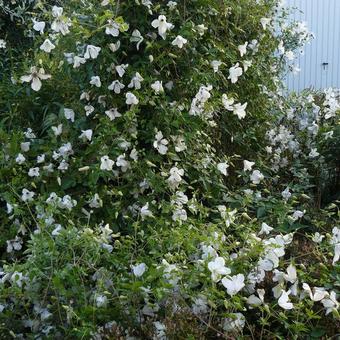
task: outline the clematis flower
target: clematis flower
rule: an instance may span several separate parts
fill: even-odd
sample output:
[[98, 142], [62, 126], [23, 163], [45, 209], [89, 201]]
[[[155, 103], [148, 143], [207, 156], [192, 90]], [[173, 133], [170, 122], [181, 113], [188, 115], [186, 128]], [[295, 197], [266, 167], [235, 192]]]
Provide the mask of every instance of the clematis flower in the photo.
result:
[[255, 162], [247, 161], [249, 160], [245, 160], [243, 161], [244, 167], [243, 171], [251, 171], [253, 166], [255, 165]]
[[149, 209], [149, 202], [148, 202], [140, 209], [140, 213], [143, 221], [146, 217], [153, 217], [153, 216], [152, 212]]
[[138, 51], [140, 46], [140, 45], [143, 41], [144, 39], [139, 30], [135, 29], [132, 33], [130, 40], [130, 42], [132, 42], [136, 43], [136, 47]]
[[101, 162], [100, 169], [103, 170], [112, 171], [113, 165], [116, 163], [112, 160], [106, 155], [107, 156], [102, 156], [101, 158]]
[[232, 296], [238, 293], [245, 285], [244, 280], [246, 279], [245, 278], [243, 274], [236, 274], [238, 275], [228, 277], [224, 277], [221, 282], [222, 282], [222, 285], [227, 289], [227, 293], [231, 296]]
[[33, 177], [39, 177], [40, 175], [39, 167], [33, 167], [35, 168], [30, 168], [28, 172], [28, 176]]
[[73, 68], [77, 68], [80, 67], [81, 64], [85, 64], [86, 62], [86, 58], [81, 57], [77, 56], [75, 56], [73, 62]]
[[163, 89], [162, 81], [155, 81], [152, 85], [151, 83], [151, 87], [155, 92], [157, 94], [164, 92], [164, 87]]
[[166, 39], [166, 32], [171, 29], [174, 28], [174, 25], [166, 21], [166, 17], [163, 15], [159, 15], [158, 19], [153, 20], [151, 24], [153, 28], [158, 28], [158, 34], [164, 39]]
[[228, 79], [230, 79], [233, 84], [237, 82], [239, 77], [243, 74], [242, 68], [240, 66], [239, 68], [239, 63], [237, 63], [229, 69], [229, 74]]
[[260, 22], [264, 30], [266, 30], [268, 25], [270, 24], [271, 20], [271, 18], [266, 18], [264, 17], [260, 19]]
[[105, 113], [109, 118], [112, 121], [117, 118], [120, 117], [121, 117], [121, 115], [118, 111], [117, 108], [112, 108], [109, 110], [105, 111]]
[[22, 190], [22, 194], [21, 198], [24, 202], [28, 202], [32, 201], [34, 196], [35, 196], [35, 193], [30, 191], [25, 188]]
[[245, 60], [241, 63], [243, 63], [244, 72], [248, 72], [247, 71], [252, 64], [252, 61], [248, 60]]
[[[312, 301], [316, 302], [320, 301], [329, 296], [329, 293], [322, 287], [314, 287], [314, 289], [312, 290], [308, 284], [307, 283], [303, 283], [302, 288], [303, 286], [303, 290], [308, 293], [309, 296]], [[314, 293], [313, 291], [314, 290]]]
[[288, 187], [282, 192], [281, 193], [282, 196], [285, 201], [289, 201], [288, 200], [291, 196], [292, 195], [289, 189], [289, 187]]
[[243, 104], [239, 103], [235, 104], [233, 110], [233, 114], [238, 116], [239, 119], [243, 119], [246, 115], [246, 111], [245, 110], [247, 106], [247, 102], [242, 105]]
[[259, 233], [257, 234], [260, 235], [265, 234], [267, 235], [274, 229], [264, 222], [263, 222], [261, 226], [261, 229]]
[[141, 89], [141, 84], [144, 80], [142, 76], [141, 76], [137, 71], [135, 75], [131, 80], [131, 81], [128, 86], [128, 88], [135, 88], [137, 90]]
[[48, 39], [46, 39], [42, 45], [41, 44], [40, 49], [47, 53], [50, 53], [56, 46]]
[[326, 310], [326, 315], [334, 311], [338, 311], [340, 306], [340, 305], [336, 298], [336, 293], [333, 291], [332, 290], [328, 298], [323, 299], [321, 302]]
[[217, 168], [222, 174], [226, 176], [228, 175], [227, 170], [229, 166], [226, 162], [222, 162], [224, 163], [219, 163], [217, 164]]
[[280, 307], [286, 310], [289, 310], [294, 308], [293, 304], [291, 303], [289, 298], [290, 290], [287, 292], [283, 290], [282, 291], [280, 298], [278, 299], [278, 303]]
[[258, 184], [264, 179], [264, 175], [258, 170], [254, 170], [250, 177], [250, 178], [253, 183], [254, 184]]
[[229, 318], [224, 319], [223, 325], [223, 329], [228, 332], [241, 332], [244, 327], [246, 323], [246, 319], [244, 315], [241, 313], [231, 313]]
[[216, 258], [208, 263], [208, 269], [209, 269], [211, 273], [211, 277], [214, 282], [218, 282], [221, 278], [222, 275], [227, 275], [231, 273], [231, 270], [227, 267], [225, 265], [225, 259], [222, 257], [216, 257]]
[[19, 153], [16, 158], [16, 160], [15, 158], [16, 163], [21, 165], [22, 164], [26, 161], [26, 158], [20, 153]]
[[148, 268], [146, 264], [145, 263], [141, 263], [137, 265], [131, 265], [132, 271], [133, 269], [133, 274], [137, 277], [141, 277], [147, 269]]
[[243, 45], [239, 45], [238, 48], [239, 51], [242, 58], [247, 52], [248, 41], [247, 43], [246, 41]]
[[84, 58], [87, 59], [96, 59], [98, 56], [101, 50], [101, 48], [93, 45], [87, 45], [85, 55], [84, 53]]
[[184, 175], [184, 171], [183, 169], [179, 169], [176, 167], [172, 167], [170, 170], [170, 175], [168, 179], [167, 180], [169, 184], [169, 185], [172, 189], [176, 189], [178, 187], [182, 180], [182, 176]]
[[105, 33], [114, 37], [118, 37], [120, 32], [120, 24], [117, 23], [111, 19], [109, 19], [107, 25], [105, 29]]
[[102, 83], [101, 85], [101, 80], [99, 76], [92, 76], [90, 82], [90, 84], [95, 86], [99, 88], [100, 86], [101, 88]]
[[136, 96], [132, 93], [131, 92], [127, 92], [126, 95], [126, 104], [129, 105], [136, 105], [140, 102], [139, 101]]
[[119, 76], [119, 77], [123, 77], [124, 73], [125, 75], [126, 69], [127, 69], [129, 65], [127, 64], [123, 64], [116, 66], [115, 69]]
[[63, 35], [65, 35], [69, 33], [69, 27], [73, 25], [72, 24], [70, 18], [67, 18], [62, 16], [63, 12], [63, 8], [61, 7], [53, 6], [52, 11], [52, 16], [56, 19], [52, 22], [51, 27], [51, 29], [56, 32], [59, 33], [59, 32]]
[[180, 35], [179, 35], [172, 41], [172, 45], [175, 46], [179, 47], [180, 49], [183, 48], [184, 45], [188, 42], [187, 39], [184, 38]]
[[82, 132], [80, 136], [78, 137], [84, 141], [86, 140], [91, 141], [92, 139], [93, 130], [91, 129], [87, 129], [89, 130], [82, 130]]
[[42, 34], [44, 33], [45, 25], [46, 25], [44, 21], [38, 21], [33, 18], [32, 20], [33, 24], [33, 28], [34, 30], [40, 32], [38, 33]]
[[112, 82], [108, 87], [109, 90], [113, 90], [115, 92], [113, 93], [120, 94], [121, 92], [121, 90], [125, 88], [125, 85], [119, 81], [117, 80], [116, 80]]
[[120, 41], [115, 42], [117, 43], [110, 43], [109, 46], [110, 50], [114, 53], [115, 52], [119, 49], [121, 44]]
[[223, 63], [221, 61], [217, 60], [214, 60], [210, 62], [210, 64], [214, 71], [214, 73], [217, 73], [219, 69], [219, 68]]
[[163, 135], [161, 131], [158, 131], [155, 136], [155, 140], [153, 144], [154, 148], [156, 148], [158, 152], [162, 155], [164, 155], [166, 154], [168, 149], [167, 144], [168, 146], [168, 140], [164, 138], [163, 139]]
[[34, 66], [30, 68], [30, 74], [23, 76], [20, 78], [22, 82], [31, 82], [31, 88], [35, 91], [39, 91], [41, 88], [42, 84], [41, 80], [46, 80], [51, 78], [51, 75], [45, 74], [45, 70], [42, 68], [38, 68]]
[[232, 111], [234, 110], [234, 106], [233, 105], [235, 101], [234, 98], [230, 98], [226, 95], [228, 94], [223, 94], [222, 97], [222, 103], [225, 109], [229, 110], [227, 111]]

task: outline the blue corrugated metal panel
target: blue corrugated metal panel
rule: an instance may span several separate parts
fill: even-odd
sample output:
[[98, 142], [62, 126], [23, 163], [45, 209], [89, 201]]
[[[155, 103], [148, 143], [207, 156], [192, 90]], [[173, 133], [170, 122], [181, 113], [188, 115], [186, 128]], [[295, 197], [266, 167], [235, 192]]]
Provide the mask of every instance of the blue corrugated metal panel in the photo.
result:
[[[286, 4], [299, 8], [302, 12], [295, 10], [292, 19], [307, 22], [308, 28], [315, 34], [315, 39], [305, 47], [304, 54], [298, 57], [296, 64], [300, 67], [301, 71], [298, 75], [289, 75], [287, 79], [287, 85], [290, 90], [299, 91], [305, 88], [312, 87], [316, 89], [322, 89], [330, 87], [340, 88], [340, 0], [288, 0]], [[329, 64], [323, 67], [323, 63]]]

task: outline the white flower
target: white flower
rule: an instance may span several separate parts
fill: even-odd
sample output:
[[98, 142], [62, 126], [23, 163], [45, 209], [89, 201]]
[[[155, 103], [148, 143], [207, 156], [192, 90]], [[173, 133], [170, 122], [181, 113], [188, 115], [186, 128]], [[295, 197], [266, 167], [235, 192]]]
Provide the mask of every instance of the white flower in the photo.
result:
[[170, 1], [167, 3], [167, 7], [168, 6], [170, 10], [174, 10], [176, 8], [177, 4], [178, 3], [174, 1]]
[[86, 116], [88, 116], [92, 113], [94, 112], [95, 108], [91, 105], [87, 105], [85, 106], [84, 107], [84, 108]]
[[86, 58], [81, 57], [77, 56], [75, 56], [73, 62], [73, 68], [77, 68], [80, 67], [81, 64], [85, 64], [86, 62]]
[[96, 307], [100, 308], [101, 307], [105, 307], [107, 303], [107, 297], [103, 295], [99, 295], [98, 297], [97, 295], [95, 302], [96, 300]]
[[155, 92], [157, 94], [163, 92], [164, 92], [164, 87], [163, 89], [162, 81], [155, 81], [152, 85], [151, 83], [151, 87]]
[[291, 61], [294, 60], [295, 56], [293, 51], [286, 51], [288, 52], [284, 52], [286, 53], [284, 54], [287, 60]]
[[304, 216], [304, 212], [299, 210], [298, 210], [294, 211], [294, 212], [292, 216], [292, 219], [295, 221]]
[[340, 242], [334, 245], [334, 255], [332, 263], [333, 265], [337, 264], [335, 263], [338, 262], [340, 258]]
[[119, 77], [123, 77], [124, 73], [125, 75], [126, 69], [127, 69], [129, 65], [127, 64], [123, 64], [115, 66], [115, 69], [119, 76]]
[[87, 45], [86, 51], [84, 55], [84, 58], [87, 59], [96, 59], [98, 56], [101, 50], [101, 47], [99, 47], [92, 45]]
[[315, 148], [311, 149], [311, 150], [308, 156], [310, 158], [315, 158], [319, 156], [320, 154], [318, 153], [316, 148]]
[[241, 63], [243, 63], [244, 72], [248, 72], [247, 71], [252, 64], [252, 61], [248, 60], [245, 60]]
[[244, 166], [243, 171], [251, 171], [253, 166], [255, 165], [255, 162], [247, 161], [249, 160], [244, 160], [243, 162]]
[[44, 32], [45, 26], [45, 22], [41, 21], [38, 21], [33, 18], [32, 20], [33, 24], [33, 28], [36, 32], [37, 31], [41, 34], [45, 33]]
[[286, 281], [291, 283], [295, 283], [297, 280], [297, 276], [296, 267], [294, 265], [290, 264], [287, 268], [287, 274], [284, 274], [283, 276]]
[[333, 291], [330, 292], [329, 298], [323, 299], [321, 302], [326, 310], [326, 315], [327, 315], [333, 311], [337, 312], [339, 308], [339, 304], [336, 298], [336, 293]]
[[67, 18], [62, 16], [63, 12], [63, 8], [55, 6], [53, 6], [52, 11], [52, 16], [57, 19], [52, 22], [51, 27], [52, 30], [58, 33], [60, 32], [63, 36], [69, 33], [69, 28], [72, 24], [70, 18]]
[[35, 168], [30, 168], [28, 172], [28, 176], [33, 177], [38, 177], [40, 176], [39, 167], [33, 167]]
[[292, 195], [289, 190], [289, 187], [287, 187], [281, 194], [285, 201], [287, 201], [291, 196]]
[[28, 202], [32, 201], [34, 196], [35, 196], [35, 193], [30, 191], [25, 188], [22, 190], [22, 194], [21, 198], [24, 202]]
[[92, 208], [99, 208], [103, 206], [103, 202], [97, 193], [96, 192], [94, 196], [89, 202], [89, 206]]
[[264, 17], [260, 19], [260, 22], [264, 30], [266, 30], [268, 25], [270, 24], [271, 20], [271, 18], [266, 18]]
[[258, 170], [254, 170], [251, 175], [250, 178], [253, 183], [254, 184], [258, 184], [264, 179], [264, 175]]
[[317, 243], [321, 243], [322, 241], [325, 236], [320, 234], [321, 233], [317, 232], [313, 235], [312, 240], [313, 242]]
[[132, 35], [130, 39], [130, 42], [134, 42], [137, 43], [136, 46], [137, 50], [139, 50], [140, 45], [143, 41], [144, 39], [141, 34], [139, 30], [135, 29], [132, 33]]
[[225, 261], [223, 257], [216, 257], [216, 258], [208, 263], [208, 269], [209, 269], [211, 273], [211, 277], [214, 282], [218, 282], [221, 278], [221, 276], [230, 274], [231, 272], [231, 270], [227, 267], [225, 265]]
[[120, 32], [120, 25], [111, 19], [109, 19], [108, 22], [107, 27], [106, 25], [105, 33], [114, 37], [118, 37]]
[[264, 289], [257, 289], [258, 298], [256, 295], [252, 295], [248, 297], [247, 302], [249, 304], [252, 306], [259, 306], [263, 304], [264, 303], [264, 299], [265, 291]]
[[302, 288], [303, 286], [304, 291], [306, 291], [309, 295], [310, 299], [315, 302], [321, 301], [324, 298], [329, 296], [328, 292], [322, 287], [323, 288], [318, 287], [314, 287], [314, 294], [313, 292], [309, 285], [307, 283], [303, 283]]
[[200, 24], [195, 27], [197, 31], [200, 36], [203, 36], [206, 30], [208, 30], [207, 26], [206, 28], [204, 24]]
[[21, 151], [24, 152], [28, 152], [30, 149], [30, 144], [32, 143], [28, 142], [24, 142], [20, 144]]
[[19, 153], [16, 158], [15, 160], [17, 162], [15, 163], [22, 164], [26, 161], [26, 158], [20, 153]]
[[45, 74], [45, 70], [42, 68], [38, 68], [34, 66], [30, 68], [30, 74], [23, 76], [20, 78], [22, 82], [31, 82], [31, 87], [34, 91], [38, 91], [40, 90], [42, 85], [41, 80], [51, 79], [51, 75]]
[[259, 233], [257, 234], [260, 235], [265, 234], [267, 235], [274, 229], [264, 222], [263, 222], [261, 226], [261, 229]]
[[152, 212], [149, 209], [149, 202], [148, 202], [140, 209], [140, 213], [143, 221], [146, 217], [153, 217], [153, 216]]
[[247, 43], [246, 41], [243, 45], [239, 45], [238, 48], [239, 51], [242, 58], [247, 52], [248, 41]]
[[164, 15], [159, 15], [158, 19], [153, 20], [151, 24], [153, 28], [158, 28], [158, 33], [164, 40], [166, 37], [166, 32], [174, 27], [174, 25], [170, 23], [167, 23], [166, 18]]
[[71, 122], [74, 122], [75, 117], [75, 113], [72, 109], [66, 108], [64, 108], [64, 115], [66, 119], [71, 120]]
[[180, 35], [179, 35], [172, 41], [172, 45], [175, 46], [179, 47], [180, 49], [184, 47], [183, 46], [187, 43], [187, 39], [184, 38]]
[[110, 109], [106, 111], [105, 112], [105, 113], [109, 118], [112, 122], [115, 118], [121, 117], [121, 115], [118, 111], [117, 108], [112, 108]]
[[110, 43], [109, 46], [110, 50], [114, 53], [115, 52], [119, 49], [121, 44], [120, 41], [115, 42], [117, 43]]
[[90, 82], [90, 84], [95, 86], [99, 88], [100, 86], [101, 88], [101, 80], [99, 76], [92, 76]]
[[222, 162], [224, 163], [219, 163], [217, 164], [217, 168], [223, 175], [227, 176], [227, 170], [229, 166], [226, 162]]
[[41, 44], [40, 49], [46, 52], [46, 53], [50, 53], [56, 46], [48, 39], [46, 39], [42, 45]]
[[244, 328], [246, 321], [245, 316], [241, 313], [233, 313], [232, 312], [231, 317], [225, 319], [223, 325], [223, 329], [228, 332], [236, 332], [234, 331], [240, 332]]
[[247, 106], [247, 102], [242, 105], [241, 103], [239, 103], [235, 104], [233, 110], [233, 114], [237, 115], [239, 119], [243, 119], [246, 115], [246, 111], [245, 110]]
[[141, 277], [147, 269], [148, 268], [145, 263], [141, 263], [139, 264], [134, 266], [133, 264], [131, 267], [133, 271], [133, 274], [137, 277]]
[[101, 158], [101, 162], [100, 169], [103, 170], [112, 171], [112, 168], [115, 162], [112, 160], [106, 155], [107, 156], [102, 156]]
[[125, 87], [125, 85], [118, 80], [116, 80], [112, 82], [108, 87], [109, 90], [113, 90], [116, 94], [120, 94], [122, 89], [126, 88]]
[[132, 93], [131, 92], [127, 92], [126, 95], [126, 104], [129, 105], [136, 105], [140, 102], [139, 101], [136, 96]]
[[218, 72], [219, 68], [223, 63], [221, 61], [217, 60], [214, 60], [210, 62], [210, 64], [213, 69], [215, 73]]
[[234, 110], [234, 106], [233, 105], [235, 101], [234, 98], [230, 98], [226, 95], [228, 94], [223, 94], [222, 97], [222, 103], [225, 109], [229, 110], [227, 111], [232, 111]]
[[184, 171], [183, 169], [179, 169], [176, 167], [172, 167], [170, 170], [170, 175], [168, 179], [167, 180], [169, 184], [169, 185], [172, 189], [176, 189], [178, 187], [182, 180], [182, 176], [184, 175]]
[[294, 308], [293, 304], [290, 301], [289, 297], [290, 291], [287, 292], [283, 290], [282, 291], [280, 298], [278, 299], [278, 303], [280, 307], [286, 310], [289, 310]]
[[137, 90], [141, 89], [141, 82], [144, 80], [142, 76], [141, 76], [137, 71], [135, 75], [131, 80], [131, 81], [128, 86], [128, 88], [135, 88]]
[[195, 97], [192, 101], [191, 106], [189, 113], [189, 115], [191, 115], [195, 116], [200, 115], [204, 113], [204, 109], [205, 104], [209, 99], [211, 97], [210, 90], [211, 92], [213, 86], [210, 85], [206, 86], [201, 86]]
[[116, 165], [121, 168], [122, 172], [126, 172], [129, 169], [130, 165], [129, 160], [128, 162], [125, 158], [125, 154], [118, 156], [116, 160]]
[[242, 68], [240, 66], [239, 68], [239, 63], [237, 63], [229, 69], [229, 74], [228, 79], [230, 79], [233, 84], [237, 82], [239, 77], [243, 74]]
[[238, 275], [228, 277], [224, 277], [221, 282], [222, 282], [222, 285], [227, 289], [227, 293], [231, 296], [232, 296], [238, 293], [245, 285], [244, 280], [246, 279], [245, 278], [243, 274], [236, 274]]
[[81, 139], [91, 141], [92, 139], [93, 130], [91, 129], [87, 129], [89, 130], [82, 130], [82, 132], [80, 136], [78, 137]]
[[186, 221], [187, 219], [187, 213], [185, 209], [178, 207], [178, 208], [174, 210], [172, 217], [173, 221], [177, 221], [181, 222], [182, 221]]
[[164, 138], [163, 139], [163, 135], [161, 131], [158, 131], [155, 136], [155, 140], [153, 144], [154, 148], [156, 148], [161, 155], [165, 155], [166, 154], [168, 149], [167, 144], [168, 146], [168, 140]]

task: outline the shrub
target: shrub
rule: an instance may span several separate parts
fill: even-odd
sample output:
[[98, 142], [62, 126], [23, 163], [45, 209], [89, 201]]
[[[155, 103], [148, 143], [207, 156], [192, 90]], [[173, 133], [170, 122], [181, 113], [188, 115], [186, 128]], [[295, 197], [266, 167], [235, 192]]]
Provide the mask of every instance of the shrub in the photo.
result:
[[310, 38], [303, 25], [293, 25], [289, 30], [285, 25], [286, 12], [277, 1], [217, 1], [213, 0], [169, 1], [104, 1], [99, 6], [97, 1], [68, 1], [64, 8], [48, 5], [35, 9], [26, 24], [28, 31], [34, 32], [30, 49], [23, 49], [23, 56], [8, 78], [3, 80], [5, 109], [0, 134], [2, 146], [0, 175], [1, 197], [4, 206], [0, 213], [3, 257], [0, 315], [5, 336], [60, 338], [168, 338], [262, 337], [293, 338], [336, 334], [338, 273], [339, 230], [335, 225], [340, 212], [334, 204], [315, 212], [313, 199], [316, 171], [327, 162], [321, 153], [337, 122], [339, 104], [330, 90], [323, 101], [309, 94], [288, 98], [282, 97], [280, 77], [294, 51]]

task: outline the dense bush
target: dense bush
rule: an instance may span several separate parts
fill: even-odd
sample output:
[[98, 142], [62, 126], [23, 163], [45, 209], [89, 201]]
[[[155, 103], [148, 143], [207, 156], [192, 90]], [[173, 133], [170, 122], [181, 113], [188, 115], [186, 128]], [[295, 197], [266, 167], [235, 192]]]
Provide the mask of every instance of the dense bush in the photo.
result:
[[[62, 8], [42, 1], [28, 12], [23, 33], [28, 45], [21, 49], [21, 57], [2, 79], [0, 196], [2, 200], [0, 237], [2, 256], [0, 291], [0, 318], [4, 337], [33, 338], [184, 338], [287, 338], [335, 336], [339, 323], [337, 295], [340, 283], [339, 260], [340, 252], [339, 207], [335, 201], [321, 208], [315, 204], [324, 170], [338, 167], [328, 152], [339, 145], [338, 116], [339, 104], [334, 92], [283, 96], [280, 75], [294, 65], [288, 63], [311, 36], [302, 24], [286, 24], [287, 12], [278, 1], [231, 0], [137, 1], [67, 1]], [[1, 51], [12, 62], [8, 48]]]

